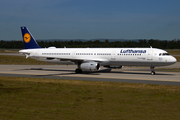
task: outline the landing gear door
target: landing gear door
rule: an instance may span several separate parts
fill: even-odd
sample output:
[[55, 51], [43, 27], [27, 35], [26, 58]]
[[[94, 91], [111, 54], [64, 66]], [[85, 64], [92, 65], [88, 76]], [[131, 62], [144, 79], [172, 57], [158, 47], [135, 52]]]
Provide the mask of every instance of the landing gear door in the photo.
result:
[[151, 49], [148, 50], [147, 60], [153, 60], [153, 50]]

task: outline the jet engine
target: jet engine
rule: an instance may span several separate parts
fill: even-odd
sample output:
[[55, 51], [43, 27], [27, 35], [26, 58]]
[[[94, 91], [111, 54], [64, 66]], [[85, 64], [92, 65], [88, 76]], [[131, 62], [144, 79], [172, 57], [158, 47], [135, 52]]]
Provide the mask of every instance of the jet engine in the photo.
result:
[[80, 69], [84, 71], [98, 71], [100, 68], [100, 64], [96, 62], [89, 62], [87, 63], [83, 63], [80, 65]]

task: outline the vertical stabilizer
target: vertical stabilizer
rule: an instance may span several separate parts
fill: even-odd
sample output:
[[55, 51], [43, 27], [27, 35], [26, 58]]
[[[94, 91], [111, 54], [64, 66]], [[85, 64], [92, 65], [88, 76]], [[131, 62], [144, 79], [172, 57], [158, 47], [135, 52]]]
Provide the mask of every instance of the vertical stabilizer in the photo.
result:
[[25, 49], [32, 49], [41, 48], [36, 41], [32, 35], [26, 27], [21, 27], [21, 29], [23, 40], [24, 45]]

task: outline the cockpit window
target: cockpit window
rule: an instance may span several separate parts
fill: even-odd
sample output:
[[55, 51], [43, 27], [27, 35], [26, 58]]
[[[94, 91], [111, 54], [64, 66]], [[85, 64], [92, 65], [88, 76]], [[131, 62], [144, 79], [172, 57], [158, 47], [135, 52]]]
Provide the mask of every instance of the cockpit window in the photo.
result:
[[159, 56], [165, 56], [169, 55], [169, 53], [159, 53]]

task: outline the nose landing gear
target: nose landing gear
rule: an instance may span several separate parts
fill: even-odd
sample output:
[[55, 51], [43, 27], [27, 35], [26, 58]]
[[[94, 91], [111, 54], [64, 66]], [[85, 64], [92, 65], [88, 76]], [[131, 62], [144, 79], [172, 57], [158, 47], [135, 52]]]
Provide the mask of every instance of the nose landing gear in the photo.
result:
[[154, 70], [154, 66], [150, 66], [151, 71], [151, 75], [155, 75], [156, 74]]

